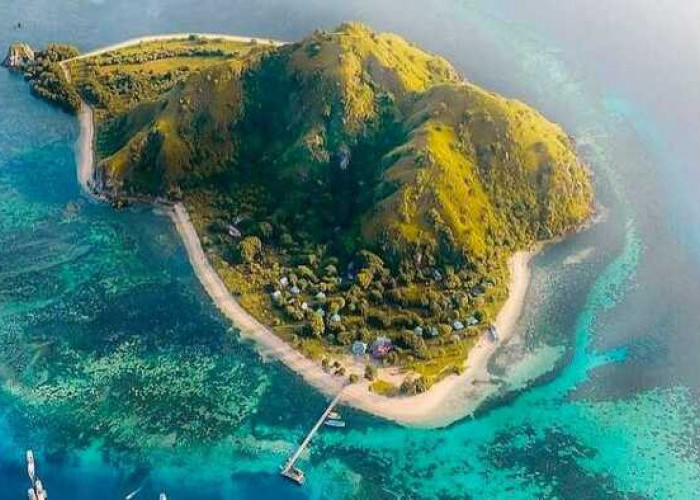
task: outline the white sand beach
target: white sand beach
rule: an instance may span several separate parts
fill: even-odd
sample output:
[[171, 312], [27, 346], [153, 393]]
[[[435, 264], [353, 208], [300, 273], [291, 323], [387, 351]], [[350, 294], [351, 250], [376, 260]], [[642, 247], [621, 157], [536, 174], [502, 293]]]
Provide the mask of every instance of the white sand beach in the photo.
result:
[[[229, 291], [208, 260], [185, 206], [181, 203], [171, 205], [158, 205], [172, 220], [182, 240], [190, 262], [200, 282], [219, 309], [240, 330], [241, 338], [252, 340], [263, 357], [279, 360], [311, 385], [328, 396], [334, 396], [343, 390], [342, 403], [405, 425], [424, 427], [442, 427], [471, 414], [497, 389], [496, 384], [490, 381], [487, 365], [494, 352], [514, 335], [517, 321], [523, 309], [530, 276], [529, 264], [534, 252], [519, 252], [511, 256], [509, 296], [495, 322], [500, 336], [494, 342], [483, 336], [471, 351], [464, 372], [460, 375], [453, 375], [436, 384], [426, 393], [408, 397], [386, 397], [368, 391], [369, 384], [365, 379], [348, 386], [346, 377], [335, 376], [324, 371], [319, 363], [308, 358], [285, 342], [244, 310]], [[78, 180], [87, 194], [95, 195], [93, 183], [95, 163], [93, 112], [84, 101], [79, 114], [80, 133], [76, 150]], [[82, 58], [146, 41], [186, 38], [188, 34], [143, 37], [90, 52], [78, 57]], [[252, 39], [223, 35], [198, 35], [246, 42]], [[280, 43], [267, 40], [259, 40], [269, 43]], [[66, 63], [63, 68], [68, 72]]]

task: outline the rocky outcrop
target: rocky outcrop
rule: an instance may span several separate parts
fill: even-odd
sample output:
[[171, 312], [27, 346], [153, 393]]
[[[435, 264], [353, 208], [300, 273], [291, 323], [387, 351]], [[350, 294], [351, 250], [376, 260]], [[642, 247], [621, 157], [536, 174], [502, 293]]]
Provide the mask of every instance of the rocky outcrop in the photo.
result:
[[20, 42], [16, 42], [9, 46], [7, 57], [3, 60], [2, 65], [11, 69], [18, 69], [23, 67], [27, 64], [34, 61], [35, 55], [33, 49], [28, 44]]

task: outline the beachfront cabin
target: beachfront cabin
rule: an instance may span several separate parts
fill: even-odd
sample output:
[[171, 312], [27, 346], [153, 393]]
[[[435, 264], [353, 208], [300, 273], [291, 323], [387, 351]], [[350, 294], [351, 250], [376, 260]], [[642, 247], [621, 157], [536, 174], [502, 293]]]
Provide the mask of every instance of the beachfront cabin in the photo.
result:
[[340, 152], [339, 155], [339, 166], [341, 170], [345, 171], [349, 167], [351, 158], [350, 151], [346, 148], [348, 147], [343, 147]]
[[488, 327], [487, 332], [487, 336], [491, 342], [494, 342], [498, 341], [498, 334], [497, 327], [493, 324]]
[[468, 327], [475, 326], [479, 324], [479, 320], [474, 316], [470, 316], [470, 317], [466, 319], [466, 324]]
[[353, 354], [357, 356], [363, 356], [366, 354], [368, 347], [369, 346], [365, 343], [360, 341], [355, 341], [352, 345], [351, 349]]
[[386, 356], [393, 348], [392, 341], [388, 337], [384, 336], [380, 336], [373, 342], [370, 350], [373, 357], [378, 358], [382, 358]]
[[454, 330], [456, 331], [460, 331], [464, 329], [464, 324], [458, 320], [455, 320], [452, 325]]

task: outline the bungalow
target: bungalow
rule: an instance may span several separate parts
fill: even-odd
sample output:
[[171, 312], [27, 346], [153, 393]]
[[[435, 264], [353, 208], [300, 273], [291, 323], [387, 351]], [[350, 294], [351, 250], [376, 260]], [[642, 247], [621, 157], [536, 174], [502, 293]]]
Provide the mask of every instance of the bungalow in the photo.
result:
[[351, 158], [350, 152], [346, 146], [343, 146], [339, 153], [339, 165], [340, 169], [344, 171], [348, 168], [350, 164]]
[[283, 276], [279, 281], [280, 284], [283, 288], [288, 286], [289, 282], [288, 278], [285, 276]]
[[416, 326], [413, 331], [413, 333], [417, 336], [422, 336], [424, 332], [423, 328], [420, 326]]
[[431, 326], [428, 330], [428, 335], [432, 338], [438, 337], [439, 333], [439, 329], [435, 326]]
[[460, 331], [464, 329], [464, 324], [458, 320], [455, 320], [452, 325], [454, 330], [456, 331]]
[[300, 290], [295, 284], [290, 290], [293, 295], [299, 295], [300, 291]]
[[392, 350], [393, 346], [391, 340], [385, 336], [381, 336], [376, 339], [372, 344], [371, 349], [371, 354], [376, 358], [381, 358], [385, 356]]
[[366, 354], [368, 346], [366, 343], [359, 341], [355, 341], [352, 345], [351, 349], [353, 354], [357, 356], [362, 356]]
[[333, 314], [332, 315], [330, 319], [332, 323], [338, 323], [341, 321], [341, 317], [337, 312]]
[[277, 302], [281, 301], [282, 299], [282, 292], [279, 290], [275, 290], [271, 295], [272, 299]]
[[310, 308], [309, 307], [307, 303], [308, 302], [303, 302], [300, 307], [301, 307], [302, 311], [306, 311]]
[[240, 238], [242, 235], [241, 231], [235, 226], [231, 224], [227, 226], [228, 234], [233, 238]]
[[326, 299], [326, 295], [324, 292], [320, 291], [316, 294], [315, 298], [320, 301], [324, 300]]
[[471, 316], [466, 319], [466, 325], [470, 327], [470, 326], [474, 326], [479, 324], [479, 320], [474, 316]]
[[490, 341], [494, 342], [498, 341], [498, 334], [497, 327], [492, 324], [488, 327], [487, 331], [487, 335]]

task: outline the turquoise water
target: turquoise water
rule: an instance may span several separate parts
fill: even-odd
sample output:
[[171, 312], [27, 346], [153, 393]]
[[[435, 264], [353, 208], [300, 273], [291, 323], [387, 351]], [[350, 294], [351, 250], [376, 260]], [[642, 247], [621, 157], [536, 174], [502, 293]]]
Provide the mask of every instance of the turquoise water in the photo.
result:
[[[490, 369], [502, 382], [502, 392], [475, 416], [440, 430], [407, 429], [346, 409], [349, 429], [339, 432], [322, 431], [301, 464], [309, 479], [303, 489], [282, 481], [275, 472], [324, 406], [325, 400], [278, 364], [263, 362], [217, 313], [195, 279], [169, 220], [143, 208], [119, 212], [84, 199], [75, 180], [73, 149], [78, 130], [74, 119], [30, 97], [22, 79], [0, 71], [0, 494], [0, 498], [19, 498], [26, 489], [23, 450], [34, 448], [42, 478], [54, 499], [112, 498], [143, 488], [136, 498], [155, 498], [162, 489], [172, 498], [639, 498], [694, 498], [700, 487], [697, 354], [700, 301], [700, 253], [697, 150], [691, 119], [700, 120], [694, 87], [683, 87], [697, 68], [693, 50], [681, 51], [666, 68], [675, 98], [654, 94], [659, 85], [644, 47], [622, 41], [644, 39], [633, 30], [609, 31], [595, 0], [564, 7], [548, 0], [525, 8], [517, 2], [433, 2], [430, 7], [394, 2], [239, 1], [203, 0], [194, 8], [183, 1], [10, 1], [0, 28], [0, 47], [18, 37], [37, 44], [53, 40], [70, 40], [87, 49], [141, 34], [178, 31], [215, 31], [293, 39], [319, 26], [330, 26], [346, 19], [361, 19], [380, 29], [391, 29], [451, 58], [467, 77], [538, 107], [572, 133], [596, 175], [602, 218], [593, 228], [547, 250], [536, 261], [519, 339], [499, 352]], [[646, 18], [651, 4], [628, 2], [610, 11], [623, 27]], [[670, 2], [665, 16], [683, 16], [681, 1]], [[673, 36], [692, 41], [693, 31], [688, 29]], [[21, 32], [9, 28], [15, 18], [24, 23]], [[669, 19], [656, 13], [662, 34]], [[615, 72], [617, 60], [627, 70]]]

